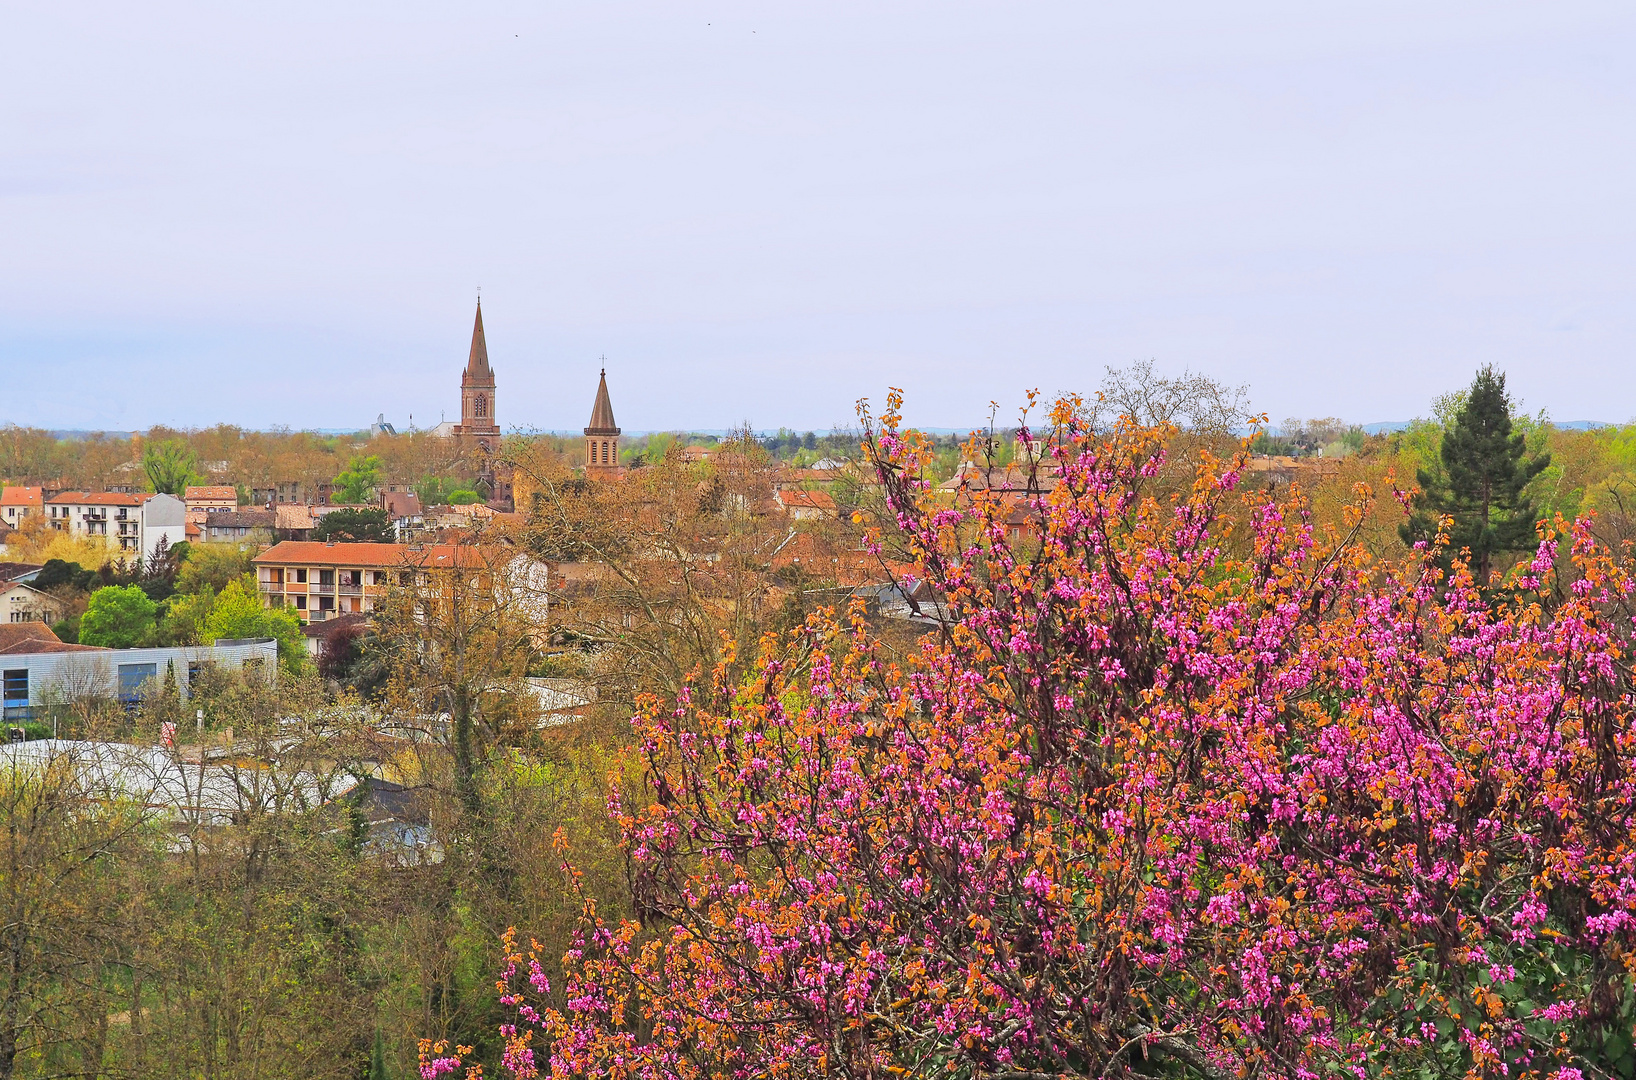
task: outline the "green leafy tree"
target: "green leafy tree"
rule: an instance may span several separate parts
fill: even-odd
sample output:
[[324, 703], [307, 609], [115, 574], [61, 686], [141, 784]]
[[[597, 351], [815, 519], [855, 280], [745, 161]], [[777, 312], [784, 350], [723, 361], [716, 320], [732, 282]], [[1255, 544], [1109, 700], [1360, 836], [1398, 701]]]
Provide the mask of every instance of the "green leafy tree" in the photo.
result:
[[201, 637], [205, 644], [219, 639], [272, 638], [277, 641], [280, 660], [288, 668], [294, 669], [303, 665], [307, 654], [299, 620], [292, 610], [284, 608], [265, 608], [257, 592], [253, 579], [246, 577], [228, 583], [215, 600], [203, 622]]
[[351, 458], [346, 468], [335, 477], [333, 497], [342, 503], [363, 503], [369, 500], [380, 480], [381, 462], [378, 456], [371, 455], [362, 457], [355, 456]]
[[1414, 514], [1399, 529], [1406, 544], [1433, 537], [1443, 516], [1451, 516], [1450, 553], [1468, 552], [1472, 571], [1480, 586], [1491, 579], [1495, 556], [1504, 552], [1530, 550], [1535, 544], [1536, 515], [1531, 501], [1522, 492], [1551, 462], [1546, 451], [1529, 457], [1526, 432], [1513, 432], [1512, 403], [1505, 390], [1505, 375], [1488, 365], [1480, 370], [1441, 438], [1437, 459], [1440, 469], [1422, 468], [1416, 474], [1421, 489], [1413, 499]]
[[102, 587], [92, 594], [80, 623], [78, 640], [81, 644], [114, 648], [131, 648], [147, 638], [154, 631], [157, 606], [137, 585]]
[[475, 490], [461, 489], [450, 492], [448, 499], [448, 505], [471, 505], [481, 501], [481, 497]]
[[95, 571], [82, 568], [79, 564], [58, 559], [49, 559], [31, 583], [33, 587], [42, 591], [61, 588], [69, 588], [81, 591], [89, 591], [98, 579]]
[[176, 577], [175, 590], [181, 594], [218, 593], [229, 583], [252, 571], [253, 552], [243, 550], [234, 544], [202, 544], [189, 546]]
[[169, 602], [162, 621], [162, 637], [169, 643], [179, 645], [196, 645], [203, 642], [205, 624], [215, 604], [215, 589], [207, 588], [199, 592], [178, 594]]
[[345, 508], [328, 512], [313, 528], [314, 539], [326, 541], [363, 542], [391, 542], [395, 539], [394, 532], [385, 510], [372, 508], [364, 509]]
[[178, 439], [148, 442], [143, 452], [142, 465], [150, 486], [155, 492], [180, 496], [188, 486], [199, 483], [203, 480], [198, 471], [198, 456], [187, 443]]

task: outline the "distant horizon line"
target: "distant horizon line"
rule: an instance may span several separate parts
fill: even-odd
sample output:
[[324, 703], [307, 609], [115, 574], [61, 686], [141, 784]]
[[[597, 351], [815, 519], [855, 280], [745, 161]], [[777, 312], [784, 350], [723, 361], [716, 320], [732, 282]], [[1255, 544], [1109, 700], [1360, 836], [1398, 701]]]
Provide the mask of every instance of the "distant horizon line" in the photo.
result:
[[[147, 429], [45, 428], [5, 421], [0, 423], [0, 430], [13, 428], [39, 431], [58, 440], [76, 440], [103, 437], [136, 438], [155, 428], [169, 425], [156, 424]], [[371, 426], [356, 428], [301, 428], [278, 426], [261, 428], [226, 424], [211, 427], [226, 426], [257, 434], [309, 434], [333, 437], [350, 435], [373, 437]], [[623, 430], [622, 437], [634, 438], [656, 435], [683, 435], [721, 438], [736, 433], [740, 428], [672, 428]], [[578, 429], [548, 429], [526, 428], [518, 425], [503, 434], [579, 438], [584, 434]], [[1406, 430], [1414, 420], [1400, 420], [1351, 425], [1371, 435]], [[1591, 430], [1621, 425], [1597, 420], [1547, 421], [1551, 426], [1564, 430]], [[979, 427], [954, 427], [907, 424], [904, 429], [939, 435], [972, 433], [983, 429]], [[764, 438], [785, 431], [803, 434], [811, 432], [823, 438], [839, 429], [795, 428], [785, 427], [754, 429], [755, 437]], [[212, 427], [170, 428], [184, 435], [209, 431]], [[434, 428], [417, 428], [393, 434], [431, 434]], [[1259, 429], [1276, 437], [1283, 433], [1277, 424]], [[1234, 429], [1236, 434], [1249, 434], [1254, 428], [1242, 426]], [[1010, 430], [1014, 425], [1005, 425], [998, 430]]]

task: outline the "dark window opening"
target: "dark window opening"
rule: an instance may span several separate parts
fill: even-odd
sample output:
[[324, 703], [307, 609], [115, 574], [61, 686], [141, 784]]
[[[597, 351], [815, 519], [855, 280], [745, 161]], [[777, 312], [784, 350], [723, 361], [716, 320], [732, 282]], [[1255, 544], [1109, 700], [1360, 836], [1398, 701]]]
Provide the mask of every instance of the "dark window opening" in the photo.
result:
[[3, 692], [3, 705], [8, 708], [26, 706], [29, 702], [29, 672], [27, 668], [7, 670], [3, 673]]
[[146, 683], [157, 677], [157, 665], [152, 663], [146, 664], [123, 664], [118, 666], [119, 700], [124, 703], [131, 704], [139, 701]]

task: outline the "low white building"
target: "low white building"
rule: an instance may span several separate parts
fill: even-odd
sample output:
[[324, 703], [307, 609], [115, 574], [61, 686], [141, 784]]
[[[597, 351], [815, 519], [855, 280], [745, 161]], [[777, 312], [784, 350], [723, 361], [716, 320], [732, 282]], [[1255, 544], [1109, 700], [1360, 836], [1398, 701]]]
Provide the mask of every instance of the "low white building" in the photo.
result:
[[179, 752], [175, 747], [103, 742], [41, 739], [0, 746], [0, 772], [40, 773], [50, 769], [71, 768], [80, 795], [91, 801], [116, 800], [132, 802], [174, 827], [224, 825], [259, 813], [300, 812], [315, 809], [351, 792], [359, 781], [340, 766], [321, 772], [310, 767], [282, 768], [276, 762], [244, 761], [236, 753], [211, 760], [196, 745]]
[[0, 703], [6, 721], [33, 719], [58, 704], [89, 696], [116, 698], [129, 705], [138, 701], [151, 682], [173, 679], [184, 701], [188, 697], [190, 684], [208, 666], [237, 670], [247, 667], [258, 667], [272, 676], [277, 672], [277, 642], [270, 639], [213, 645], [135, 649], [80, 649], [0, 654]]

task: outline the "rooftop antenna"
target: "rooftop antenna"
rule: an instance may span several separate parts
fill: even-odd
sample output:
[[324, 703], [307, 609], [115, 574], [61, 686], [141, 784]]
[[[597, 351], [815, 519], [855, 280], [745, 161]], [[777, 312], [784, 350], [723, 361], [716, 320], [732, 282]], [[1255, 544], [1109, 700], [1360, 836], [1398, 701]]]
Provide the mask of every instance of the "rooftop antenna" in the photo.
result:
[[599, 357], [602, 367], [601, 374], [605, 374], [605, 367], [606, 357], [604, 353]]

